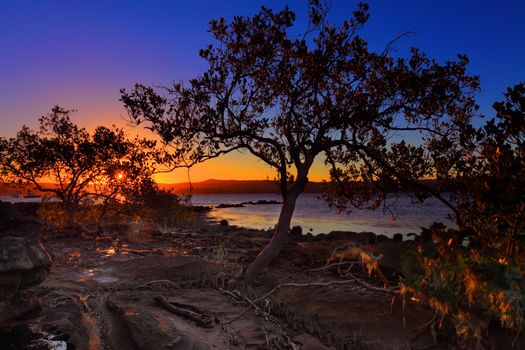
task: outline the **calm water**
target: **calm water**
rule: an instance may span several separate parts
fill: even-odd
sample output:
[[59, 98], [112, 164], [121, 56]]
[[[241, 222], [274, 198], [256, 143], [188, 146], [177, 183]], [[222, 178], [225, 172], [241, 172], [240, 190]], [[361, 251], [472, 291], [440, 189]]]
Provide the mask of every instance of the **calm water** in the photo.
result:
[[[299, 225], [303, 228], [303, 232], [311, 232], [315, 234], [333, 231], [346, 231], [363, 232], [367, 231], [390, 236], [396, 233], [406, 234], [411, 232], [420, 233], [420, 227], [428, 226], [434, 222], [442, 222], [448, 226], [454, 226], [447, 218], [449, 211], [445, 206], [435, 199], [430, 199], [421, 204], [412, 204], [410, 198], [406, 196], [398, 197], [391, 202], [395, 203], [394, 215], [381, 209], [373, 211], [356, 209], [349, 214], [338, 213], [330, 209], [323, 200], [318, 199], [318, 195], [307, 193], [299, 197], [292, 221], [292, 226]], [[275, 226], [281, 205], [246, 205], [240, 208], [227, 208], [213, 209], [209, 214], [215, 220], [228, 219], [229, 224], [259, 229], [267, 229]], [[222, 203], [227, 204], [232, 204], [251, 201], [266, 200], [281, 200], [280, 195], [264, 194], [205, 194], [193, 196], [192, 201], [193, 205], [203, 205], [214, 206]]]
[[[331, 210], [323, 200], [319, 199], [317, 194], [306, 193], [300, 196], [298, 200], [292, 221], [292, 226], [299, 225], [303, 228], [303, 232], [311, 232], [315, 234], [337, 231], [372, 232], [389, 236], [398, 233], [406, 234], [411, 232], [420, 233], [420, 227], [430, 226], [433, 222], [442, 222], [448, 226], [454, 226], [447, 218], [449, 211], [445, 206], [435, 199], [430, 199], [421, 204], [412, 204], [410, 198], [406, 196], [400, 196], [395, 199], [394, 215], [381, 209], [373, 211], [367, 210], [354, 210], [349, 214], [341, 213]], [[273, 227], [277, 220], [281, 205], [248, 205], [238, 208], [227, 208], [213, 209], [208, 216], [215, 220], [227, 219], [229, 224], [258, 229], [268, 229]], [[193, 195], [192, 202], [195, 205], [215, 206], [221, 204], [234, 204], [245, 202], [263, 200], [281, 200], [280, 195], [264, 194], [203, 194]], [[0, 200], [11, 202], [31, 202], [40, 201], [40, 198], [17, 198], [0, 196]]]

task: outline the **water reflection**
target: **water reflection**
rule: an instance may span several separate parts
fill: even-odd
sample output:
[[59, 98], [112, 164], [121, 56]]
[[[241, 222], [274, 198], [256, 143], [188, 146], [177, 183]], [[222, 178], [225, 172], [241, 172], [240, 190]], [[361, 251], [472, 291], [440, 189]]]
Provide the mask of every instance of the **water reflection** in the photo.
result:
[[[391, 236], [395, 233], [407, 234], [412, 232], [419, 233], [421, 227], [428, 226], [435, 222], [442, 222], [448, 226], [454, 226], [448, 219], [449, 210], [440, 202], [434, 199], [430, 199], [421, 204], [413, 204], [409, 196], [401, 196], [391, 200], [396, 202], [392, 213], [379, 209], [374, 211], [354, 209], [350, 215], [331, 210], [323, 200], [317, 198], [317, 194], [302, 194], [299, 198], [291, 225], [299, 225], [303, 228], [303, 232], [310, 232], [314, 234], [338, 231], [372, 232]], [[247, 205], [239, 208], [225, 208], [215, 209], [210, 212], [210, 216], [214, 219], [227, 219], [230, 224], [259, 229], [267, 229], [274, 226], [279, 215], [280, 205]], [[266, 200], [280, 200], [280, 195], [264, 194], [229, 194], [225, 195], [195, 195], [192, 199], [193, 205], [217, 205], [221, 203], [232, 204], [249, 201]]]
[[78, 277], [75, 281], [83, 283], [94, 281], [100, 283], [110, 283], [117, 282], [118, 278], [110, 276], [111, 275], [107, 274], [113, 270], [110, 268], [93, 268], [89, 269], [83, 269], [78, 272], [77, 271]]

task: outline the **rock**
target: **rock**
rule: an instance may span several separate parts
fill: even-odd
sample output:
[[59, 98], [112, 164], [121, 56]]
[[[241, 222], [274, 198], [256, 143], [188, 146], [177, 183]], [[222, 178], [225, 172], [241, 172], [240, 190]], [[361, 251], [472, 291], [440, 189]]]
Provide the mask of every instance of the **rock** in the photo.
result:
[[293, 226], [290, 231], [290, 238], [300, 238], [302, 235], [302, 227], [300, 226]]
[[42, 226], [38, 220], [27, 218], [17, 213], [11, 204], [0, 202], [0, 313], [6, 306], [8, 301], [20, 290], [41, 283], [48, 275], [52, 262], [50, 256], [47, 251], [42, 245], [38, 237]]
[[211, 211], [213, 208], [209, 206], [192, 206], [191, 208], [193, 212], [202, 213]]
[[221, 225], [219, 226], [226, 227], [230, 224], [229, 223], [226, 219], [221, 219], [223, 220], [220, 220], [219, 224]]
[[344, 240], [356, 242], [364, 245], [368, 244], [372, 244], [376, 242], [378, 238], [374, 233], [370, 232], [364, 232], [340, 231], [332, 231], [325, 236], [317, 235], [315, 237], [316, 240]]
[[393, 241], [396, 242], [402, 242], [403, 240], [403, 235], [401, 233], [397, 233], [393, 235]]
[[318, 267], [324, 265], [327, 259], [331, 254], [333, 249], [329, 244], [318, 242], [314, 243], [310, 242], [299, 242], [295, 245], [286, 245], [282, 252], [276, 260], [277, 264], [289, 262], [296, 266], [307, 267]]
[[[102, 349], [101, 342], [101, 335], [95, 319], [90, 314], [86, 312], [85, 306], [75, 297], [65, 299], [59, 294], [48, 294], [42, 314], [40, 321], [44, 330], [53, 335], [52, 339], [55, 341], [62, 341], [67, 344], [67, 349], [82, 350]], [[66, 349], [57, 347], [49, 347], [49, 349]]]
[[236, 208], [243, 207], [245, 206], [241, 203], [231, 204], [228, 204], [222, 203], [215, 207], [218, 208]]
[[17, 212], [22, 214], [25, 216], [34, 217], [34, 218], [38, 217], [38, 211], [41, 206], [42, 206], [42, 202], [18, 202], [13, 204], [14, 208]]
[[274, 200], [256, 200], [258, 201], [253, 201], [243, 202], [240, 204], [247, 205], [268, 205], [283, 204], [283, 202]]

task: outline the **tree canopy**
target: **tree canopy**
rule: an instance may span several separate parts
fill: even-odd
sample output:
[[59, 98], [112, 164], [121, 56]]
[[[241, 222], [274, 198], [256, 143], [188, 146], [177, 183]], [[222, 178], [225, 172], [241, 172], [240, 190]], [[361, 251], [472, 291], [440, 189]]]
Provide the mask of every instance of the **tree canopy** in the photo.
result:
[[64, 205], [71, 225], [74, 211], [82, 203], [88, 200], [107, 201], [150, 181], [155, 169], [155, 142], [144, 139], [127, 139], [122, 129], [102, 127], [98, 127], [91, 133], [73, 123], [70, 118], [72, 111], [56, 106], [51, 112], [39, 119], [40, 128], [36, 131], [24, 126], [14, 138], [0, 138], [0, 169], [7, 181], [33, 185], [38, 191], [56, 196]]
[[[253, 277], [275, 257], [284, 244], [297, 198], [308, 181], [308, 173], [315, 159], [321, 157], [330, 169], [331, 180], [326, 195], [328, 201], [339, 208], [364, 205], [379, 198], [388, 191], [402, 191], [435, 174], [434, 152], [459, 140], [459, 130], [466, 126], [477, 107], [473, 96], [478, 88], [478, 79], [467, 72], [467, 57], [459, 55], [457, 59], [441, 63], [431, 59], [417, 49], [412, 49], [408, 57], [394, 57], [392, 51], [396, 38], [380, 52], [371, 52], [367, 43], [358, 33], [369, 17], [367, 4], [359, 4], [352, 17], [337, 26], [330, 23], [328, 11], [317, 1], [311, 1], [309, 27], [300, 35], [290, 34], [296, 15], [288, 8], [277, 11], [264, 7], [253, 17], [235, 17], [229, 24], [223, 18], [211, 21], [210, 31], [216, 42], [200, 51], [200, 56], [208, 63], [208, 69], [187, 84], [177, 83], [167, 89], [159, 90], [138, 84], [131, 92], [122, 90], [122, 100], [136, 124], [145, 123], [193, 164], [235, 150], [243, 150], [252, 154], [276, 170], [284, 202], [272, 242], [248, 269], [248, 277]], [[402, 139], [411, 134], [417, 135], [418, 142], [411, 144]], [[355, 184], [364, 180], [371, 184], [364, 190]]]
[[493, 104], [496, 115], [478, 129], [464, 129], [463, 142], [441, 159], [442, 163], [451, 165], [438, 168], [438, 179], [446, 185], [452, 196], [450, 200], [460, 217], [457, 228], [447, 229], [441, 225], [435, 225], [429, 229], [432, 244], [428, 244], [414, 254], [416, 264], [409, 260], [404, 269], [404, 283], [407, 291], [414, 294], [435, 309], [438, 316], [448, 317], [452, 320], [460, 339], [466, 342], [465, 347], [480, 348], [486, 336], [491, 321], [496, 320], [504, 327], [522, 335], [525, 328], [525, 287], [524, 283], [525, 267], [524, 251], [525, 241], [525, 85], [521, 83], [507, 90], [504, 101]]

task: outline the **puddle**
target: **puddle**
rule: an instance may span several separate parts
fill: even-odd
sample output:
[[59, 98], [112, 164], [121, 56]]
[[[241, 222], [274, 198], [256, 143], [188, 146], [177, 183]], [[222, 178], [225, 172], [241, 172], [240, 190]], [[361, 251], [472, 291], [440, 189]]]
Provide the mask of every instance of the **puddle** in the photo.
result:
[[117, 280], [119, 279], [114, 277], [108, 276], [97, 276], [93, 278], [96, 281], [102, 283], [111, 283], [119, 281]]
[[113, 270], [110, 268], [95, 268], [91, 269], [86, 269], [76, 273], [80, 276], [75, 280], [78, 282], [85, 282], [94, 281], [100, 283], [113, 283], [118, 281], [119, 279], [115, 277], [107, 275], [107, 273]]

